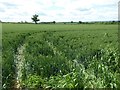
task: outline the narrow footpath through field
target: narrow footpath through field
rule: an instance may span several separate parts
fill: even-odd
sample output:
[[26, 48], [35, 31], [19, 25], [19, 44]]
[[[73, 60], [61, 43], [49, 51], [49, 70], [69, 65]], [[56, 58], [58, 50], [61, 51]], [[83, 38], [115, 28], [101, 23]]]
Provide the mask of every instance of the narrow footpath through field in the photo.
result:
[[22, 71], [23, 65], [25, 60], [24, 56], [25, 44], [22, 44], [21, 46], [17, 48], [17, 50], [16, 54], [14, 58], [15, 66], [16, 66], [15, 75], [16, 73], [15, 78], [15, 84], [14, 88], [20, 89], [21, 88], [20, 83], [21, 83]]

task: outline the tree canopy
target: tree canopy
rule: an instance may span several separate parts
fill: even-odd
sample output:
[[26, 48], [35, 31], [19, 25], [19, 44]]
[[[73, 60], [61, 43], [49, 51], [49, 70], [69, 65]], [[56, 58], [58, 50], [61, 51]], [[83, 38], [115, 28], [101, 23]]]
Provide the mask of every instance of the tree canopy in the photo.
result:
[[36, 25], [39, 20], [40, 22], [40, 19], [38, 19], [38, 15], [36, 14], [32, 16], [34, 17], [30, 18], [34, 21], [32, 22], [35, 22]]

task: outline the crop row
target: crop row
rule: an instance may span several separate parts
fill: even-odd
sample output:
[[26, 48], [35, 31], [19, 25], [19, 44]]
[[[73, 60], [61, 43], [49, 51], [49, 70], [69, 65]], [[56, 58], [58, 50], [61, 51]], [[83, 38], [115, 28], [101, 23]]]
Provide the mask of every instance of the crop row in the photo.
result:
[[117, 45], [117, 40], [115, 37], [115, 33], [103, 33], [103, 32], [96, 35], [96, 34], [92, 32], [91, 34], [87, 33], [77, 32], [44, 32], [40, 33], [33, 34], [28, 38], [27, 38], [26, 42], [25, 61], [25, 65], [23, 71], [23, 84], [22, 82], [23, 87], [34, 88], [108, 88], [115, 88], [119, 87], [120, 83], [119, 82], [119, 75], [120, 77], [119, 70], [119, 64], [118, 58], [119, 60], [119, 55]]
[[2, 44], [2, 84], [3, 88], [12, 88], [10, 87], [14, 86], [15, 74], [15, 70], [16, 66], [14, 61], [15, 57], [16, 52], [17, 54], [17, 49], [23, 42], [25, 38], [28, 34], [22, 33], [24, 34], [18, 33], [8, 33], [10, 34], [6, 33], [3, 33]]

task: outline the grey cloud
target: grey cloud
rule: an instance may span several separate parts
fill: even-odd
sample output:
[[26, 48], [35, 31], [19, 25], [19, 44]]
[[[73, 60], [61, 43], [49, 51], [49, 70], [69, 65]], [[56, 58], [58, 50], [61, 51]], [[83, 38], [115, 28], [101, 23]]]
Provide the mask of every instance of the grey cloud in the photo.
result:
[[82, 11], [87, 11], [91, 10], [91, 8], [87, 9], [89, 8], [78, 8], [75, 10]]
[[16, 8], [17, 8], [18, 5], [11, 3], [6, 2], [2, 2], [0, 3], [7, 7], [7, 9]]
[[14, 4], [6, 2], [2, 2], [2, 4], [4, 4], [6, 6], [14, 6]]

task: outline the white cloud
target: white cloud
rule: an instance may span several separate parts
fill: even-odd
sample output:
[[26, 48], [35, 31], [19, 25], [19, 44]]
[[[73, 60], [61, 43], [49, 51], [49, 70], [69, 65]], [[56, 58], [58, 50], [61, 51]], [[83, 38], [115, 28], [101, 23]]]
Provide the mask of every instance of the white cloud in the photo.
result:
[[43, 21], [54, 21], [52, 20], [59, 21], [81, 21], [79, 20], [85, 21], [108, 20], [117, 20], [118, 18], [118, 1], [120, 0], [3, 0], [5, 1], [0, 1], [0, 20], [5, 21], [17, 21], [15, 22], [22, 21], [32, 21], [31, 18], [33, 14], [38, 14], [42, 22]]

